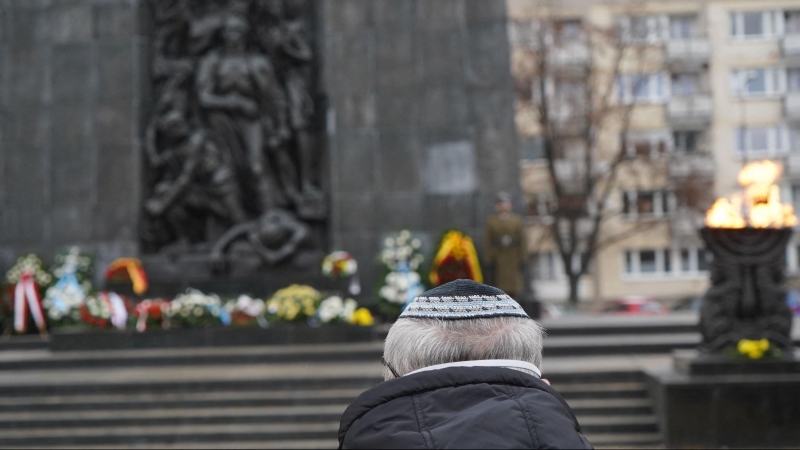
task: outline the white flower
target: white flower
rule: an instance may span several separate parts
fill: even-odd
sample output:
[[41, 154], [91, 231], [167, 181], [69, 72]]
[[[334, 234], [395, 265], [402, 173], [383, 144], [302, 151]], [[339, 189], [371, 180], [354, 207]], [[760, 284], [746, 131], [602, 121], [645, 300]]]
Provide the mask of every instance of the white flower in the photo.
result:
[[421, 246], [421, 241], [418, 239], [416, 238], [412, 240], [411, 244], [414, 249], [419, 249]]
[[340, 314], [341, 320], [349, 321], [355, 312], [358, 307], [358, 305], [356, 301], [352, 299], [347, 299], [344, 303], [342, 311]]
[[385, 247], [393, 247], [395, 244], [395, 242], [393, 238], [389, 237], [390, 238], [386, 238], [384, 242]]

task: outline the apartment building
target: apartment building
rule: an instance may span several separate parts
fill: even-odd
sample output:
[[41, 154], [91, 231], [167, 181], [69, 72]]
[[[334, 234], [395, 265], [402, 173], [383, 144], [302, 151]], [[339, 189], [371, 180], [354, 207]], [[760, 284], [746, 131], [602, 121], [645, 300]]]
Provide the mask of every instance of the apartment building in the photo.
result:
[[[507, 0], [512, 63], [518, 90], [528, 81], [519, 74], [526, 49], [536, 45], [529, 36], [545, 21], [551, 22], [563, 49], [557, 63], [586, 63], [592, 56], [576, 37], [586, 25], [616, 30], [631, 43], [646, 49], [649, 63], [624, 68], [618, 75], [616, 93], [620, 102], [636, 101], [629, 131], [604, 145], [621, 147], [635, 155], [645, 155], [652, 166], [660, 169], [644, 180], [620, 180], [610, 199], [623, 213], [612, 227], [625, 228], [646, 220], [649, 226], [604, 247], [594, 258], [591, 272], [580, 285], [581, 300], [598, 300], [630, 295], [652, 295], [666, 300], [702, 294], [708, 286], [708, 258], [696, 230], [703, 225], [702, 209], [715, 197], [726, 196], [738, 189], [737, 174], [747, 161], [769, 158], [783, 165], [782, 196], [800, 209], [800, 0], [718, 0], [696, 1], [664, 0], [635, 1], [589, 0]], [[537, 238], [548, 223], [550, 191], [535, 109], [523, 88], [517, 102], [517, 127], [523, 144], [521, 161], [536, 293], [544, 300], [557, 302], [566, 299], [567, 285], [562, 264], [553, 242]], [[786, 252], [789, 275], [800, 273], [800, 238]]]

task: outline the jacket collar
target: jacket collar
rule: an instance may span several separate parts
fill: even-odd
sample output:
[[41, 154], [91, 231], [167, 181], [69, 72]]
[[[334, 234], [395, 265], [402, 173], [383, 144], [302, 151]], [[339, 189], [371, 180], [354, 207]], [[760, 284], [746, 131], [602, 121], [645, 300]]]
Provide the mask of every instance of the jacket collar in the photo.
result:
[[425, 367], [409, 373], [406, 376], [428, 371], [444, 369], [454, 367], [484, 367], [507, 368], [512, 368], [523, 369], [533, 373], [537, 378], [541, 378], [541, 372], [539, 368], [532, 364], [527, 362], [515, 360], [503, 360], [494, 359], [490, 360], [480, 360], [453, 362]]

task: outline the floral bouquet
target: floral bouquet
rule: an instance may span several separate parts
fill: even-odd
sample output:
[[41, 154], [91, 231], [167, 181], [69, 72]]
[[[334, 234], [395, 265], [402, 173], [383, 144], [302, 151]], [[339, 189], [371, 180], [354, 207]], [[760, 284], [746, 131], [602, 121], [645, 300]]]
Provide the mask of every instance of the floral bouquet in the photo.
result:
[[461, 232], [456, 230], [450, 230], [443, 236], [433, 260], [429, 278], [432, 285], [437, 286], [459, 279], [469, 279], [480, 283], [484, 281], [477, 253], [472, 239]]
[[170, 307], [170, 301], [163, 299], [149, 299], [141, 302], [134, 309], [133, 314], [136, 319], [136, 329], [140, 332], [144, 332], [151, 327], [158, 327], [164, 329], [170, 328], [170, 324], [168, 316], [168, 312]]
[[403, 230], [395, 236], [386, 238], [380, 258], [385, 270], [383, 284], [378, 290], [379, 307], [387, 316], [397, 317], [408, 303], [424, 292], [424, 287], [421, 281], [422, 279], [418, 271], [424, 261], [424, 257], [420, 251], [421, 247], [421, 241], [413, 236], [408, 230]]
[[167, 311], [167, 315], [172, 325], [182, 328], [190, 328], [221, 324], [225, 325], [229, 325], [231, 321], [231, 317], [223, 306], [222, 302], [218, 296], [214, 295], [207, 295], [197, 290], [189, 289], [187, 292], [177, 297], [171, 302]]
[[350, 282], [348, 288], [348, 292], [352, 295], [359, 295], [361, 292], [361, 285], [357, 274], [358, 268], [357, 262], [352, 255], [344, 251], [335, 251], [325, 257], [322, 263], [322, 274], [333, 280], [350, 278]]
[[352, 299], [343, 300], [340, 296], [332, 296], [322, 301], [314, 316], [317, 321], [322, 324], [337, 323], [349, 323], [356, 310], [358, 309], [358, 305], [356, 301]]
[[87, 293], [73, 274], [66, 274], [60, 278], [56, 285], [48, 289], [42, 302], [42, 306], [45, 312], [46, 320], [53, 325], [63, 326], [76, 325], [81, 323], [81, 308], [87, 297]]
[[359, 308], [357, 302], [352, 299], [343, 300], [340, 296], [332, 296], [322, 301], [313, 318], [314, 321], [323, 324], [335, 323], [350, 324], [364, 326], [370, 326], [374, 324], [374, 319], [368, 308]]
[[54, 258], [54, 264], [52, 268], [52, 273], [58, 281], [71, 275], [77, 280], [83, 290], [87, 295], [93, 291], [92, 277], [94, 260], [92, 255], [82, 251], [78, 246], [72, 246], [68, 250], [57, 253]]
[[266, 308], [266, 303], [260, 299], [255, 299], [247, 295], [240, 295], [238, 299], [229, 301], [225, 304], [225, 308], [231, 318], [231, 324], [241, 326], [248, 326], [256, 324], [263, 328], [267, 328], [267, 323], [265, 318]]
[[356, 260], [348, 252], [342, 251], [335, 251], [325, 257], [322, 263], [322, 273], [327, 277], [334, 280], [351, 277], [357, 273], [358, 265]]
[[321, 294], [312, 287], [304, 285], [293, 285], [276, 292], [266, 303], [267, 316], [277, 321], [302, 321], [314, 315], [321, 300]]
[[92, 327], [101, 328], [110, 328], [114, 327], [120, 329], [125, 329], [132, 307], [131, 303], [127, 298], [114, 293], [101, 292], [96, 296], [88, 297], [80, 307], [80, 317], [83, 322]]
[[81, 321], [81, 306], [93, 289], [91, 278], [93, 259], [91, 255], [83, 252], [77, 247], [71, 247], [69, 250], [56, 254], [54, 260], [53, 274], [58, 280], [55, 285], [49, 288], [46, 292], [42, 304], [48, 322], [61, 326], [78, 325]]
[[26, 333], [28, 328], [29, 315], [33, 320], [41, 335], [47, 335], [47, 327], [45, 315], [42, 305], [40, 293], [45, 291], [54, 281], [53, 276], [44, 269], [41, 259], [33, 254], [18, 258], [16, 264], [6, 273], [6, 281], [8, 285], [8, 289], [12, 301], [5, 306], [13, 317], [13, 327], [16, 332], [22, 334]]
[[759, 360], [766, 357], [769, 358], [780, 358], [782, 355], [782, 351], [771, 344], [771, 342], [767, 339], [754, 340], [742, 339], [735, 348], [730, 348], [727, 350], [728, 356], [739, 359]]

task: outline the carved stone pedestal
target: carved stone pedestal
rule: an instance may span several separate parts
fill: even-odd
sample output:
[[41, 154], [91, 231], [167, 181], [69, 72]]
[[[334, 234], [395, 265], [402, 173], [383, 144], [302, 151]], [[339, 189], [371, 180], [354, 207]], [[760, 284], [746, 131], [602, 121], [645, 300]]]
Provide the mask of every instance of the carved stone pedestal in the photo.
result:
[[666, 372], [647, 374], [649, 387], [660, 422], [659, 426], [667, 448], [765, 448], [796, 447], [800, 441], [800, 427], [797, 422], [800, 415], [800, 360], [795, 357], [777, 360], [739, 361], [720, 356], [699, 355], [697, 351], [677, 351], [674, 356], [674, 368]]

